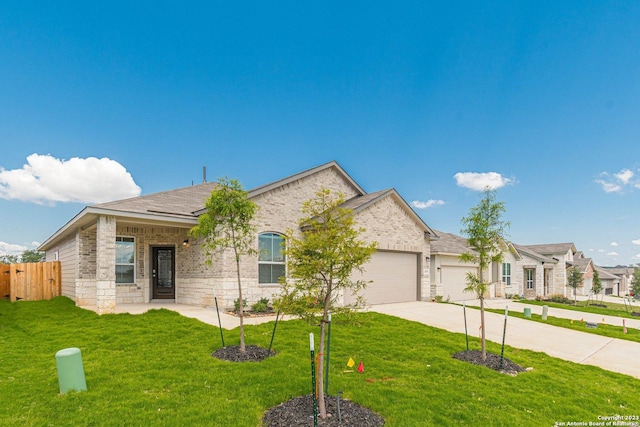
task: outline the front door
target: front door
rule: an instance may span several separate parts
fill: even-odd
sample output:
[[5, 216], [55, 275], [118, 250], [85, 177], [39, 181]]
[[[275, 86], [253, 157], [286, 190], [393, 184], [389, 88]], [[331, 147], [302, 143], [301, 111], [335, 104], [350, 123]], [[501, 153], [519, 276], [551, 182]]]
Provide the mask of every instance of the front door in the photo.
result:
[[535, 283], [535, 274], [536, 270], [532, 268], [524, 268], [524, 294], [525, 298], [530, 299], [535, 298], [536, 294]]
[[152, 247], [153, 256], [152, 267], [152, 299], [175, 299], [175, 251], [174, 247]]

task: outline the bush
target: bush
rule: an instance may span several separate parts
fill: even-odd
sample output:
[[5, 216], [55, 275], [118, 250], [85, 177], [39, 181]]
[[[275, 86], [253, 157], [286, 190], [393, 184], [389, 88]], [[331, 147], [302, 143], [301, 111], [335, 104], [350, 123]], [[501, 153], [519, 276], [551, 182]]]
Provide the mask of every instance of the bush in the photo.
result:
[[[239, 308], [239, 299], [235, 299], [234, 302], [234, 312], [238, 312]], [[246, 308], [247, 306], [247, 300], [245, 299], [243, 299], [243, 308]]]
[[259, 312], [257, 313], [264, 312], [268, 312], [269, 310], [269, 299], [267, 298], [261, 298], [260, 300], [251, 306], [251, 310], [254, 312]]
[[566, 304], [570, 304], [573, 305], [574, 301], [562, 295], [558, 294], [553, 294], [555, 295], [551, 295], [546, 299], [551, 302]]
[[446, 301], [442, 295], [437, 295], [434, 297], [434, 301], [438, 303], [444, 303], [442, 302], [448, 303], [450, 300], [450, 296], [447, 296]]

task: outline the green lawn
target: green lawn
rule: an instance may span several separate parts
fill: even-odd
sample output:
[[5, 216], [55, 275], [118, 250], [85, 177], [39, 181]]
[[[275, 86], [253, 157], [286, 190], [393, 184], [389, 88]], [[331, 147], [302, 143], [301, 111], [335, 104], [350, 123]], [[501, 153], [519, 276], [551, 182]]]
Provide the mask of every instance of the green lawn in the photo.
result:
[[[565, 328], [604, 336], [612, 338], [622, 339], [635, 342], [640, 342], [640, 330], [629, 327], [627, 327], [627, 333], [625, 333], [622, 324], [621, 326], [598, 323], [598, 328], [588, 328], [584, 321], [548, 316], [546, 320], [542, 320], [542, 316], [531, 312], [531, 318], [525, 318], [523, 312], [513, 310], [509, 310], [509, 317], [515, 317]], [[504, 310], [494, 309], [486, 309], [486, 311], [500, 314], [504, 314]], [[476, 306], [470, 308], [478, 309]]]
[[[631, 312], [640, 312], [640, 308], [636, 305], [631, 307], [628, 305], [625, 306], [621, 298], [621, 303], [604, 302], [607, 308], [595, 306], [593, 300], [590, 305], [587, 305], [587, 301], [577, 301], [577, 305], [557, 303], [545, 301], [531, 300], [520, 300], [515, 302], [521, 302], [521, 303], [541, 306], [546, 305], [550, 307], [583, 312], [593, 313], [605, 316], [614, 316], [635, 319], [639, 319], [640, 317], [632, 315]], [[597, 304], [601, 304], [599, 301]]]
[[[274, 345], [277, 355], [261, 363], [230, 363], [211, 358], [210, 353], [220, 345], [218, 329], [167, 310], [155, 310], [143, 315], [98, 315], [77, 308], [65, 297], [51, 301], [11, 303], [0, 300], [0, 397], [0, 425], [41, 426], [259, 426], [263, 412], [283, 401], [310, 392], [308, 333], [317, 329], [299, 321], [280, 322]], [[344, 390], [344, 396], [367, 406], [385, 417], [389, 426], [445, 426], [449, 425], [524, 426], [552, 426], [556, 422], [596, 422], [599, 415], [638, 415], [640, 399], [637, 392], [638, 380], [592, 367], [561, 361], [541, 353], [507, 348], [505, 356], [525, 367], [533, 367], [533, 371], [513, 377], [453, 359], [452, 354], [465, 348], [465, 336], [375, 313], [359, 314], [360, 326], [335, 322], [332, 329], [330, 393]], [[59, 395], [54, 353], [65, 347], [79, 347], [82, 351], [88, 391]], [[248, 343], [268, 347], [273, 324], [246, 327]], [[365, 373], [344, 372], [349, 357], [365, 365]], [[237, 331], [226, 332], [227, 345], [238, 343]], [[489, 343], [489, 350], [499, 354], [499, 345]], [[477, 340], [471, 340], [474, 349], [479, 347]]]

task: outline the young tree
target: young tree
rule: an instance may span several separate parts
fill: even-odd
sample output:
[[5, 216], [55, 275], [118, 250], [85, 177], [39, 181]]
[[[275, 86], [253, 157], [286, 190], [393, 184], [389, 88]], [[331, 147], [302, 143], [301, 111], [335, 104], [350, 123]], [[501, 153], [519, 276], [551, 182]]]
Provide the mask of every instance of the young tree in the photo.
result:
[[[302, 233], [302, 239], [292, 230], [287, 230], [285, 254], [287, 258], [288, 276], [282, 279], [283, 284], [281, 293], [275, 304], [282, 312], [296, 315], [309, 321], [314, 324], [320, 323], [319, 354], [324, 354], [325, 344], [325, 332], [329, 313], [345, 313], [363, 305], [363, 298], [358, 298], [356, 304], [344, 306], [340, 304], [339, 297], [344, 292], [356, 293], [368, 284], [361, 280], [353, 280], [352, 275], [354, 271], [363, 271], [362, 267], [371, 257], [376, 248], [376, 243], [366, 243], [358, 237], [365, 229], [356, 227], [352, 211], [339, 207], [344, 201], [344, 196], [340, 194], [334, 196], [328, 189], [322, 189], [316, 193], [316, 197], [304, 203], [302, 209], [304, 216], [299, 223]], [[323, 420], [327, 416], [324, 397], [324, 384], [323, 380], [324, 362], [320, 356], [317, 371], [317, 386], [319, 414]]]
[[232, 249], [236, 265], [238, 294], [238, 315], [240, 323], [240, 352], [245, 354], [244, 315], [243, 298], [240, 265], [241, 255], [253, 255], [257, 253], [255, 247], [256, 231], [252, 221], [257, 210], [257, 205], [248, 199], [248, 194], [237, 180], [226, 178], [220, 178], [216, 187], [212, 192], [206, 204], [206, 212], [198, 218], [198, 225], [190, 229], [190, 235], [204, 239], [202, 245], [206, 252], [208, 258], [206, 262], [211, 266], [213, 254]]
[[567, 281], [567, 286], [573, 289], [574, 295], [574, 305], [577, 305], [577, 289], [583, 282], [583, 275], [577, 267], [573, 266], [568, 270]]
[[504, 222], [501, 218], [505, 211], [504, 202], [496, 202], [496, 191], [487, 187], [484, 191], [483, 196], [478, 205], [471, 208], [467, 217], [463, 217], [461, 221], [463, 225], [461, 232], [466, 238], [469, 246], [474, 252], [467, 252], [460, 255], [461, 262], [476, 263], [478, 267], [478, 274], [468, 272], [466, 279], [467, 286], [463, 291], [468, 292], [474, 292], [480, 301], [481, 327], [481, 337], [482, 359], [486, 360], [485, 316], [484, 305], [484, 299], [489, 283], [483, 275], [493, 262], [498, 263], [502, 261], [502, 250], [501, 246], [506, 236], [506, 230], [509, 226], [509, 222]]
[[599, 274], [598, 270], [594, 268], [592, 283], [592, 291], [596, 298], [597, 300], [597, 295], [601, 293], [603, 289], [602, 282], [599, 276]]

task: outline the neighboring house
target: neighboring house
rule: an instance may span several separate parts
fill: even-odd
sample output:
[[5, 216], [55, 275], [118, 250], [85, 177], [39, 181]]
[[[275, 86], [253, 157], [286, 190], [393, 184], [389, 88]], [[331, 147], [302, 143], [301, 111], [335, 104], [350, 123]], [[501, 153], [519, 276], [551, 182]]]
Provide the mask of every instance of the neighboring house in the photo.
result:
[[[592, 290], [594, 273], [595, 264], [591, 258], [585, 258], [583, 252], [579, 251], [574, 254], [574, 260], [572, 266], [578, 269], [582, 275], [583, 280], [576, 290], [577, 295], [589, 296]], [[603, 287], [604, 289], [604, 281], [602, 281]], [[600, 278], [602, 279], [602, 275]]]
[[602, 284], [603, 290], [605, 295], [610, 295], [623, 296], [625, 295], [624, 291], [621, 291], [621, 278], [617, 275], [610, 272], [606, 269], [598, 266], [593, 267], [598, 271], [600, 280]]
[[[211, 266], [207, 265], [201, 242], [188, 236], [188, 231], [196, 224], [215, 183], [203, 184], [111, 202], [86, 207], [40, 246], [39, 250], [45, 251], [47, 261], [60, 259], [62, 266], [62, 293], [82, 306], [95, 305], [99, 313], [113, 312], [117, 303], [144, 303], [154, 300], [172, 300], [178, 303], [206, 306], [213, 305], [214, 289], [223, 307], [232, 307], [237, 295], [235, 265], [229, 251], [216, 256]], [[378, 251], [365, 267], [364, 279], [373, 281], [363, 294], [370, 303], [428, 300], [430, 296], [429, 270], [430, 244], [437, 236], [393, 188], [368, 194], [335, 162], [325, 164], [251, 190], [247, 194], [259, 207], [255, 220], [257, 231], [255, 248], [260, 250], [259, 256], [244, 256], [241, 261], [241, 272], [246, 298], [250, 304], [263, 297], [271, 298], [279, 292], [278, 278], [286, 272], [286, 262], [279, 248], [287, 229], [298, 230], [302, 202], [313, 198], [322, 187], [344, 194], [346, 199], [344, 206], [353, 209], [357, 223], [366, 229], [362, 239], [378, 242]], [[353, 297], [345, 294], [344, 299], [348, 303]]]
[[513, 265], [510, 261], [510, 258], [505, 256], [501, 267], [502, 275], [502, 280], [505, 284], [505, 295], [519, 295], [529, 299], [549, 295], [553, 285], [554, 271], [558, 266], [558, 260], [542, 254], [527, 246], [515, 244], [512, 244], [518, 256], [513, 258]]
[[633, 267], [618, 266], [616, 267], [601, 267], [602, 269], [611, 274], [615, 275], [618, 279], [618, 287], [616, 295], [621, 296], [627, 296], [630, 292], [634, 269]]
[[567, 282], [567, 268], [573, 264], [576, 251], [574, 243], [557, 243], [553, 244], [519, 245], [518, 247], [525, 249], [554, 260], [556, 262], [550, 272], [546, 273], [547, 262], [544, 262], [545, 269], [543, 296], [558, 294], [567, 297], [572, 295], [571, 289], [566, 286]]
[[475, 294], [463, 291], [467, 286], [466, 279], [467, 273], [478, 274], [478, 265], [460, 261], [460, 255], [467, 252], [474, 254], [477, 253], [469, 247], [466, 238], [453, 234], [435, 230], [435, 232], [439, 238], [431, 242], [430, 277], [432, 298], [436, 296], [440, 296], [447, 300], [458, 301], [476, 298]]

